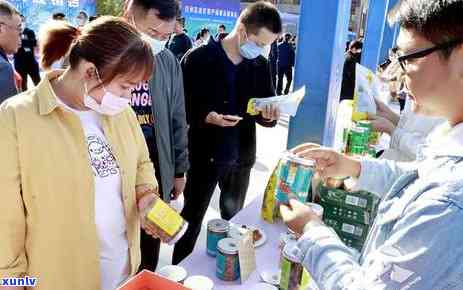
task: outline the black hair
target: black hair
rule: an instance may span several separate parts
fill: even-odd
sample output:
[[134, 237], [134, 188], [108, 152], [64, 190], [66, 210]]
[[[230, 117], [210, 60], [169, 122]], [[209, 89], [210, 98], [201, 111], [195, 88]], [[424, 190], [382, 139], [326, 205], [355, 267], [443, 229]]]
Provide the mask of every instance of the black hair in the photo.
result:
[[292, 36], [290, 33], [286, 33], [284, 36], [285, 41], [289, 42], [291, 40]]
[[91, 22], [97, 19], [99, 17], [97, 16], [90, 16], [89, 18], [89, 22]]
[[220, 24], [219, 27], [219, 28], [223, 28], [221, 29], [226, 30], [226, 26], [224, 24]]
[[[390, 23], [398, 23], [400, 27], [409, 30], [413, 30], [434, 44], [442, 44], [450, 41], [463, 40], [463, 1], [459, 0], [441, 0], [437, 1], [423, 0], [402, 0], [393, 8], [389, 14], [388, 19]], [[453, 48], [441, 51], [445, 57], [449, 56]]]
[[180, 14], [179, 11], [180, 11], [179, 4], [177, 0], [130, 0], [134, 6], [141, 8], [146, 11], [151, 9], [155, 9], [159, 12], [157, 13], [158, 18], [165, 21], [174, 19]]
[[4, 16], [11, 17], [15, 15], [20, 15], [20, 14], [16, 8], [10, 3], [7, 1], [0, 0], [0, 16]]
[[202, 28], [199, 34], [200, 37], [202, 37], [209, 33], [210, 32], [208, 28]]
[[56, 13], [54, 13], [52, 17], [52, 18], [56, 20], [57, 19], [61, 18], [65, 18], [66, 17], [64, 13], [60, 12]]
[[355, 49], [362, 49], [363, 47], [363, 42], [361, 40], [357, 39], [352, 41], [351, 41], [349, 45], [349, 48], [350, 50]]
[[220, 33], [217, 38], [219, 39], [217, 40], [221, 40], [220, 41], [227, 37], [229, 34], [230, 33]]
[[282, 31], [282, 21], [279, 13], [277, 9], [273, 4], [264, 1], [260, 1], [250, 5], [244, 10], [240, 16], [239, 21], [245, 25], [247, 31], [252, 33], [257, 34], [261, 28], [266, 28], [271, 32], [275, 34], [280, 34]]

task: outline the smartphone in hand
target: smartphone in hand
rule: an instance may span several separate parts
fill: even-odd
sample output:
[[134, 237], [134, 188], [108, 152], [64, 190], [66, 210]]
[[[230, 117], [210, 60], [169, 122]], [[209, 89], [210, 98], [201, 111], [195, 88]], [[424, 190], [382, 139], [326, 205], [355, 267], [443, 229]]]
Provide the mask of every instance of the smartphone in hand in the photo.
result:
[[232, 122], [237, 122], [243, 120], [243, 118], [238, 116], [232, 115], [224, 115], [223, 118], [224, 120]]

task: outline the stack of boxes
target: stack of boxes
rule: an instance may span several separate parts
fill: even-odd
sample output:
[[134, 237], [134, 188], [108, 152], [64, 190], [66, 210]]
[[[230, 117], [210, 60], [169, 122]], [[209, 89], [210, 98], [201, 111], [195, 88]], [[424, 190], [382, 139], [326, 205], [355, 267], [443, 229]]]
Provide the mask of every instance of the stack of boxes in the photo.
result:
[[324, 221], [326, 225], [332, 227], [346, 245], [355, 249], [361, 251], [377, 212], [380, 199], [372, 194], [364, 191], [354, 192], [350, 192], [340, 189], [333, 189], [320, 185], [318, 189], [319, 198], [320, 198], [319, 204], [324, 207]]

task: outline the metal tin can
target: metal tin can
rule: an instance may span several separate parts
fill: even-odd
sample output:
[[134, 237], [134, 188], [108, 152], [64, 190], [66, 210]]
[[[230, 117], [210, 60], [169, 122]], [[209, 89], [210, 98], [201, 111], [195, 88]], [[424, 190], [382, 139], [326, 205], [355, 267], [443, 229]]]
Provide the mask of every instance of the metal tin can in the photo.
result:
[[361, 127], [356, 126], [351, 129], [349, 137], [349, 146], [365, 146], [368, 144], [369, 136], [369, 130]]
[[216, 256], [217, 254], [217, 245], [219, 241], [227, 237], [230, 226], [228, 222], [228, 221], [220, 219], [213, 219], [208, 222], [207, 229], [207, 251], [208, 255], [212, 256]]
[[349, 150], [348, 154], [351, 155], [357, 156], [358, 155], [362, 155], [364, 154], [366, 150], [366, 146], [362, 145], [355, 145], [353, 146], [349, 146]]
[[369, 135], [373, 130], [373, 127], [371, 121], [367, 120], [364, 120], [356, 122], [357, 127], [363, 128], [367, 129]]
[[182, 267], [173, 265], [169, 265], [162, 268], [158, 271], [157, 271], [159, 275], [174, 282], [182, 284], [187, 277], [187, 271]]
[[216, 274], [219, 279], [226, 281], [233, 281], [237, 280], [240, 276], [240, 269], [239, 262], [238, 249], [239, 241], [235, 239], [230, 238], [226, 238], [219, 241], [217, 248], [217, 256], [216, 261], [217, 269]]
[[297, 197], [302, 203], [308, 200], [309, 191], [311, 186], [311, 181], [314, 174], [314, 167], [315, 163], [314, 161], [301, 158], [291, 155], [287, 155], [282, 160], [279, 175], [277, 190], [277, 198], [279, 202], [286, 203], [289, 201], [289, 197]]
[[283, 262], [281, 267], [281, 271], [280, 290], [300, 290], [302, 286], [307, 286], [310, 282], [310, 276], [307, 271], [305, 271], [300, 259], [293, 254], [292, 251], [294, 247], [296, 242], [289, 242], [285, 247], [283, 253]]
[[146, 219], [154, 228], [159, 229], [157, 233], [162, 241], [171, 245], [176, 243], [185, 233], [188, 227], [188, 223], [184, 220], [178, 212], [160, 198], [156, 197], [151, 206], [151, 208], [148, 212], [145, 217]]

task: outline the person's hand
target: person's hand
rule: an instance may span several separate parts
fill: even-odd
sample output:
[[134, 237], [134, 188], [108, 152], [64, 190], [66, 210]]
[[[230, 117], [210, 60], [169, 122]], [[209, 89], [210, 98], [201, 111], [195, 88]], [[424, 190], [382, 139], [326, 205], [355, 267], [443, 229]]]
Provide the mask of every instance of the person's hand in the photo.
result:
[[186, 177], [181, 177], [179, 178], [175, 178], [174, 183], [174, 188], [171, 195], [171, 200], [177, 200], [180, 195], [183, 194], [185, 187], [186, 181]]
[[225, 115], [219, 114], [216, 112], [210, 112], [207, 116], [205, 122], [209, 124], [215, 125], [221, 127], [233, 127], [237, 125], [242, 118], [241, 118], [237, 116]]
[[328, 148], [320, 147], [320, 145], [312, 143], [307, 143], [299, 146], [292, 150], [293, 153], [302, 158], [314, 160], [315, 162], [315, 168], [319, 175], [324, 180], [330, 177], [336, 178], [355, 177], [359, 177], [361, 168], [360, 161], [356, 159], [337, 152]]
[[322, 224], [321, 220], [310, 207], [302, 203], [296, 199], [289, 199], [289, 205], [280, 204], [280, 213], [283, 220], [287, 225], [289, 229], [299, 236], [304, 233], [304, 228], [306, 224], [313, 221]]
[[377, 109], [377, 116], [384, 118], [388, 120], [396, 127], [399, 121], [400, 117], [399, 115], [394, 112], [384, 103], [376, 98], [375, 97], [375, 101]]
[[385, 118], [378, 115], [369, 115], [368, 118], [370, 120], [374, 130], [382, 133], [386, 133], [390, 135], [392, 135], [392, 133], [395, 129], [395, 127], [393, 123], [389, 120]]
[[154, 194], [150, 194], [142, 197], [138, 202], [139, 217], [140, 219], [142, 229], [144, 229], [146, 233], [150, 235], [154, 238], [156, 239], [161, 238], [162, 235], [160, 234], [158, 229], [154, 228], [147, 219], [146, 216], [151, 209], [156, 199], [160, 197]]
[[266, 105], [264, 109], [263, 109], [261, 113], [263, 118], [269, 121], [275, 121], [280, 119], [280, 111], [278, 106], [274, 105]]

